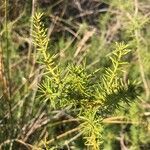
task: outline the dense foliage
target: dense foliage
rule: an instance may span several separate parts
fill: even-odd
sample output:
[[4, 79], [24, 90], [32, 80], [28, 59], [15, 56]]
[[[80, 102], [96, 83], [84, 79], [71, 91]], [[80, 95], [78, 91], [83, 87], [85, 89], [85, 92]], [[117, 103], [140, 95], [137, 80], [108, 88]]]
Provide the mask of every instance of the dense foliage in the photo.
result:
[[71, 150], [81, 150], [85, 149], [90, 150], [137, 150], [150, 149], [149, 103], [150, 93], [150, 36], [149, 32], [150, 26], [149, 13], [150, 9], [149, 5], [149, 0], [130, 0], [126, 1], [122, 0], [60, 0], [56, 1], [42, 0], [8, 0], [2, 0], [0, 3], [0, 40], [1, 44], [0, 49], [0, 149], [20, 150], [24, 149], [51, 150], [58, 150], [62, 149]]

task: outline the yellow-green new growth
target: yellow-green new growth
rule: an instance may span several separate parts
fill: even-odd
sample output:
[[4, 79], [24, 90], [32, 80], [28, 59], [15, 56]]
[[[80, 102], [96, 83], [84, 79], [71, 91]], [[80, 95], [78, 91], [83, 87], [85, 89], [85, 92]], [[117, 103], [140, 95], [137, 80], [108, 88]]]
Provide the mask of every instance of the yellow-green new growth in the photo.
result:
[[127, 62], [123, 61], [123, 57], [128, 53], [131, 51], [128, 49], [128, 45], [126, 45], [123, 43], [116, 43], [116, 47], [114, 51], [113, 51], [111, 56], [109, 56], [110, 59], [112, 63], [112, 67], [111, 68], [107, 68], [103, 77], [103, 82], [104, 86], [107, 91], [108, 92], [109, 92], [113, 89], [119, 86], [120, 82], [118, 82], [119, 78], [118, 79], [119, 73], [124, 71], [123, 68], [124, 65], [128, 64]]
[[54, 68], [53, 64], [54, 66], [53, 60], [55, 57], [56, 56], [52, 56], [46, 51], [48, 50], [49, 38], [47, 36], [47, 29], [44, 28], [44, 24], [41, 21], [43, 14], [44, 13], [35, 13], [35, 16], [33, 18], [33, 30], [32, 32], [33, 42], [37, 49], [40, 54], [41, 59], [42, 59], [41, 63], [43, 63], [46, 67], [47, 72], [51, 74], [52, 78], [58, 83], [59, 81], [57, 73], [57, 69], [56, 65]]
[[53, 62], [54, 58], [47, 52], [49, 40], [47, 37], [46, 31], [41, 21], [42, 14], [36, 13], [34, 17], [33, 26], [34, 24], [33, 33], [34, 43], [40, 53], [41, 60], [41, 64], [45, 65], [47, 75], [43, 76], [43, 81], [40, 88], [42, 95], [40, 98], [45, 99], [50, 101], [50, 105], [52, 109], [61, 109], [65, 110], [67, 108], [68, 111], [75, 111], [75, 116], [79, 121], [79, 126], [80, 132], [86, 140], [85, 145], [89, 148], [93, 150], [99, 150], [102, 141], [101, 134], [102, 136], [103, 126], [102, 121], [109, 116], [114, 114], [115, 110], [119, 108], [121, 102], [129, 103], [130, 101], [134, 99], [137, 95], [135, 91], [136, 90], [135, 85], [129, 82], [126, 86], [120, 79], [120, 73], [123, 72], [123, 66], [127, 64], [127, 62], [123, 61], [123, 57], [131, 50], [128, 50], [128, 45], [121, 43], [116, 43], [116, 46], [110, 57], [109, 57], [112, 63], [112, 67], [106, 69], [106, 73], [102, 76], [102, 80], [97, 79], [95, 83], [95, 77], [97, 70], [94, 74], [88, 73], [85, 67], [81, 66], [70, 65], [66, 70], [66, 72], [60, 72], [58, 65], [54, 66]]

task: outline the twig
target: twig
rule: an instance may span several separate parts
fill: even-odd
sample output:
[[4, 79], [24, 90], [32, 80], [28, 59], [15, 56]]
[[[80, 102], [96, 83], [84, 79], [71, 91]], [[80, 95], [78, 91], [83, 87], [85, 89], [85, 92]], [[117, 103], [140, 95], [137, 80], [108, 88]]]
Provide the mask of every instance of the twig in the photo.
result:
[[1, 150], [3, 146], [12, 142], [17, 142], [25, 146], [26, 148], [30, 149], [34, 150], [32, 149], [36, 150], [40, 150], [40, 148], [38, 148], [34, 146], [33, 146], [30, 144], [26, 143], [19, 139], [10, 139], [12, 140], [7, 140], [0, 144], [0, 148]]
[[58, 140], [70, 134], [80, 130], [80, 128], [78, 127], [73, 129], [72, 129], [60, 135], [55, 138], [52, 139], [46, 142], [48, 143], [45, 144], [50, 144], [54, 142], [56, 140]]
[[69, 140], [65, 142], [65, 145], [67, 145], [73, 141], [75, 140], [82, 135], [82, 132], [79, 133], [75, 136]]
[[94, 29], [93, 29], [90, 31], [85, 32], [85, 33], [82, 39], [79, 43], [77, 47], [77, 49], [74, 55], [74, 58], [77, 57], [77, 56], [80, 52], [84, 46], [85, 44], [89, 39], [90, 38], [91, 38], [96, 31], [95, 27]]

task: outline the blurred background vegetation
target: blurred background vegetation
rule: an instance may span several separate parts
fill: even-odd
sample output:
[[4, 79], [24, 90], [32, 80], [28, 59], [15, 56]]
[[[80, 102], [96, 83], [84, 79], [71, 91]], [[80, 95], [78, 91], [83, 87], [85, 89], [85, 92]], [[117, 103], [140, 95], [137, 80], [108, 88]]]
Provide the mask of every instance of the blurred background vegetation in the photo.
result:
[[[115, 42], [124, 42], [129, 45], [132, 53], [126, 57], [129, 63], [124, 69], [123, 78], [125, 82], [129, 79], [140, 82], [140, 91], [139, 89], [140, 98], [129, 106], [124, 104], [124, 108], [118, 111], [113, 117], [107, 118], [106, 122], [104, 126], [102, 149], [107, 150], [150, 150], [150, 57], [150, 0], [57, 0], [1, 0], [0, 3], [0, 90], [0, 149], [20, 150], [27, 149], [58, 149], [72, 149], [79, 150], [88, 149], [84, 144], [84, 139], [72, 129], [78, 126], [78, 122], [74, 120], [74, 112], [68, 113], [58, 109], [52, 109], [47, 101], [41, 100], [38, 88], [43, 76], [43, 65], [39, 65], [37, 61], [39, 57], [32, 42], [32, 35], [33, 24], [32, 20], [35, 12], [39, 11], [44, 13], [42, 20], [45, 28], [47, 28], [47, 36], [50, 40], [49, 45], [49, 54], [57, 54], [55, 60], [63, 69], [70, 63], [78, 65], [85, 63], [88, 71], [92, 72], [100, 67], [99, 76], [104, 73], [105, 67], [109, 67], [111, 64], [106, 55], [112, 51]], [[68, 144], [64, 144], [67, 139]]]

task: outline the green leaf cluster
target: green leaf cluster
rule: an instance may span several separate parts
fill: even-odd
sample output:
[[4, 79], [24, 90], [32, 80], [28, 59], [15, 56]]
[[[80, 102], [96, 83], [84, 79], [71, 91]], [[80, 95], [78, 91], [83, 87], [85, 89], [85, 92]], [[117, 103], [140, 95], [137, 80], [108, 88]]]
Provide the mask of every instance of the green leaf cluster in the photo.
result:
[[138, 96], [137, 92], [137, 85], [133, 82], [130, 81], [124, 82], [121, 76], [124, 69], [124, 66], [128, 64], [125, 60], [125, 56], [130, 52], [127, 45], [123, 43], [116, 43], [115, 48], [111, 54], [109, 54], [109, 59], [111, 60], [112, 66], [106, 69], [104, 75], [99, 76], [99, 68], [94, 72], [90, 72], [86, 69], [86, 65], [77, 65], [69, 64], [67, 68], [65, 69], [60, 68], [58, 64], [54, 63], [54, 57], [48, 53], [48, 40], [46, 35], [46, 31], [43, 26], [40, 20], [41, 20], [42, 14], [38, 13], [34, 15], [34, 22], [33, 37], [35, 45], [38, 51], [40, 51], [41, 63], [45, 65], [45, 75], [43, 76], [43, 80], [39, 88], [41, 95], [40, 99], [45, 100], [50, 102], [50, 109], [63, 109], [69, 112], [72, 110], [74, 111], [74, 115], [79, 121], [80, 132], [81, 132], [86, 140], [85, 145], [90, 148], [94, 150], [98, 150], [102, 141], [101, 135], [103, 131], [103, 120], [108, 117], [113, 115], [117, 109], [121, 106], [121, 103], [125, 103], [130, 104]]

